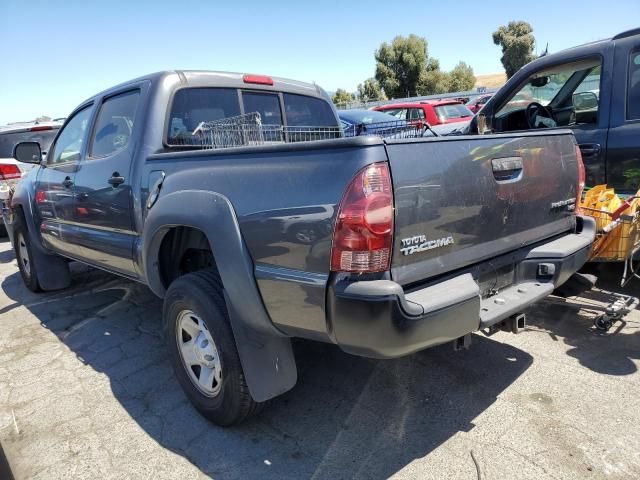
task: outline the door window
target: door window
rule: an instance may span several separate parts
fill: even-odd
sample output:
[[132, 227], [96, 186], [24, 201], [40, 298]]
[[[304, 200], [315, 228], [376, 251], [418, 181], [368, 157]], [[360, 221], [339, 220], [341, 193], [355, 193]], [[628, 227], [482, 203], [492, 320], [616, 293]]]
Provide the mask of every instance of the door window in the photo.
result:
[[134, 119], [137, 105], [140, 93], [139, 89], [114, 96], [105, 100], [102, 105], [98, 114], [91, 143], [91, 150], [90, 157], [95, 158], [108, 156], [117, 152], [127, 147], [130, 141], [133, 129]]
[[627, 99], [627, 120], [633, 120], [640, 119], [640, 51], [631, 52], [629, 64], [629, 75], [627, 91], [628, 92]]
[[419, 108], [412, 108], [408, 110], [409, 118], [409, 120], [420, 120], [425, 118], [424, 112], [423, 109]]
[[79, 161], [88, 124], [90, 120], [91, 110], [89, 105], [74, 115], [63, 128], [59, 135], [53, 148], [53, 153], [48, 155], [48, 164], [56, 164]]
[[382, 110], [383, 112], [393, 116], [397, 118], [399, 120], [406, 120], [407, 114], [407, 109], [405, 108], [392, 108], [390, 109], [386, 109]]

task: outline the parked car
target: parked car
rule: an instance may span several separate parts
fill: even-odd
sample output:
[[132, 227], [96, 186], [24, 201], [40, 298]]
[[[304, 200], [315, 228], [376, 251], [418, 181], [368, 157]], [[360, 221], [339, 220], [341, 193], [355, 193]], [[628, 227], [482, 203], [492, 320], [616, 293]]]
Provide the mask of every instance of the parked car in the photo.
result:
[[492, 96], [492, 94], [487, 94], [478, 96], [466, 103], [467, 108], [474, 114], [478, 112], [487, 102]]
[[489, 100], [480, 113], [470, 122], [469, 133], [477, 133], [480, 127], [484, 131], [510, 134], [532, 130], [554, 131], [568, 128], [572, 130], [580, 146], [586, 168], [586, 182], [590, 185], [605, 183], [623, 192], [635, 192], [640, 186], [640, 28], [618, 34], [612, 38], [590, 43], [538, 58], [521, 69]]
[[[31, 122], [22, 123], [0, 127], [0, 205], [8, 198], [11, 190], [20, 179], [20, 178], [35, 166], [30, 163], [24, 163], [16, 161], [13, 157], [13, 149], [16, 144], [25, 141], [34, 141], [40, 144], [44, 156], [61, 125], [59, 122], [45, 122], [41, 123]], [[0, 236], [6, 236], [6, 230], [0, 218]]]
[[363, 134], [378, 134], [383, 136], [388, 133], [392, 134], [398, 130], [407, 126], [407, 122], [403, 120], [399, 120], [394, 116], [386, 113], [373, 110], [361, 109], [351, 109], [347, 110], [339, 110], [338, 114], [342, 128], [346, 137], [357, 136]]
[[375, 107], [374, 110], [384, 112], [394, 116], [399, 120], [404, 120], [414, 123], [418, 123], [426, 120], [431, 126], [442, 124], [466, 121], [470, 120], [473, 114], [465, 105], [458, 101], [452, 100], [440, 100], [436, 101], [430, 101], [388, 104]]
[[[580, 191], [581, 159], [570, 130], [518, 134], [387, 140], [374, 135], [342, 138], [338, 115], [327, 94], [315, 85], [265, 76], [209, 72], [172, 71], [154, 74], [119, 85], [86, 100], [69, 116], [52, 145], [43, 166], [38, 142], [22, 142], [15, 147], [15, 158], [38, 166], [18, 184], [9, 208], [3, 212], [24, 284], [33, 291], [62, 289], [71, 283], [68, 261], [73, 259], [143, 283], [164, 300], [163, 327], [176, 376], [191, 401], [203, 415], [222, 426], [237, 423], [260, 410], [263, 402], [294, 387], [298, 376], [290, 338], [294, 337], [334, 343], [348, 353], [377, 358], [395, 358], [446, 342], [467, 347], [473, 331], [516, 330], [524, 325], [523, 309], [549, 294], [585, 263], [595, 235], [594, 220], [577, 216], [573, 208]], [[313, 141], [299, 141], [302, 128]]]

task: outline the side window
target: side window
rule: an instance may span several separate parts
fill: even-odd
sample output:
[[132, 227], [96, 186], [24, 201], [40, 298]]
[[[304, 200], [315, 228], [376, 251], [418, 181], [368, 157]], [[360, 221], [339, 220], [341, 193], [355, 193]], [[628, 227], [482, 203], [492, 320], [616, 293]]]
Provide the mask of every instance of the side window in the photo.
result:
[[135, 114], [140, 92], [136, 90], [114, 96], [106, 99], [100, 108], [96, 122], [92, 139], [89, 157], [95, 158], [107, 156], [127, 147], [129, 143], [132, 133]]
[[629, 75], [627, 91], [627, 119], [630, 120], [640, 119], [640, 51], [636, 50], [630, 54], [629, 69]]
[[413, 108], [409, 109], [409, 120], [417, 120], [424, 119], [425, 117], [423, 109], [417, 108]]
[[392, 109], [384, 110], [384, 112], [389, 114], [395, 117], [400, 120], [406, 120], [407, 116], [407, 109], [405, 108], [401, 108], [399, 109]]
[[56, 164], [68, 162], [76, 162], [80, 160], [80, 156], [87, 128], [91, 115], [91, 106], [88, 106], [78, 112], [69, 120], [60, 133], [53, 148], [53, 152], [50, 152], [48, 156], [48, 164]]
[[261, 121], [263, 125], [282, 125], [282, 118], [280, 106], [279, 96], [274, 94], [268, 93], [243, 92], [242, 96], [244, 105], [244, 110], [245, 114], [257, 112], [261, 115]]

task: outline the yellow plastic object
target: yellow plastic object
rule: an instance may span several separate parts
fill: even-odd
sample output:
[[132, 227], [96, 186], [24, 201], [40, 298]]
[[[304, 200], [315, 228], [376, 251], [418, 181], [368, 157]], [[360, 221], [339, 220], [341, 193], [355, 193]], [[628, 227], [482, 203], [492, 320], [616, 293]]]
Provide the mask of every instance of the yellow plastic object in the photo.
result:
[[[640, 226], [639, 222], [640, 204], [639, 199], [632, 200], [629, 207], [623, 211], [619, 220], [610, 228], [614, 221], [611, 214], [625, 203], [613, 190], [605, 185], [597, 185], [585, 193], [584, 198], [580, 204], [583, 214], [593, 217], [597, 224], [598, 234], [591, 253], [590, 261], [619, 261], [627, 259], [637, 247], [640, 242]], [[636, 195], [640, 195], [640, 190]]]

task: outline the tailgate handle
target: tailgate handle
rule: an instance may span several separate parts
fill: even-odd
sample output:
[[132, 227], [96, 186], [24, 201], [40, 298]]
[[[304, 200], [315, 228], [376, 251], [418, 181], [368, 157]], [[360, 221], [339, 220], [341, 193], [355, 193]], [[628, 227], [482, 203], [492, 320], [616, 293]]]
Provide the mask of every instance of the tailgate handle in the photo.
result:
[[521, 157], [503, 157], [501, 158], [496, 158], [491, 160], [494, 178], [499, 182], [510, 181], [515, 181], [519, 180], [522, 174], [523, 163]]

